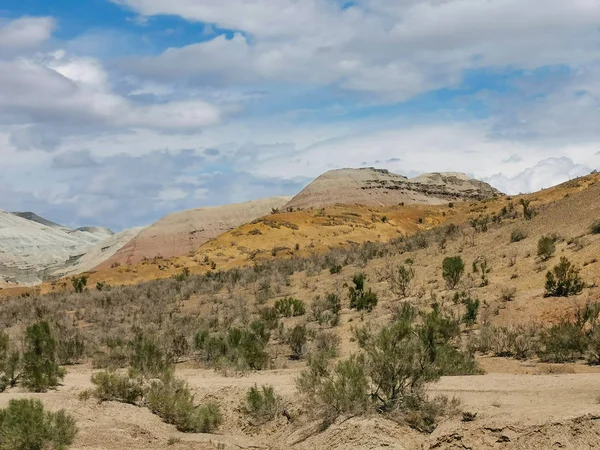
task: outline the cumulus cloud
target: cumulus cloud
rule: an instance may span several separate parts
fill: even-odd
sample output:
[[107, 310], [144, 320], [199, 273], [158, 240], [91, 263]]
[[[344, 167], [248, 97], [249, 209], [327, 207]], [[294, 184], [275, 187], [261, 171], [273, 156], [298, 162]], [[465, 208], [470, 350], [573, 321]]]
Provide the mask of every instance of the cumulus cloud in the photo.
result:
[[323, 0], [280, 0], [276, 2], [264, 0], [229, 0], [217, 2], [205, 0], [118, 0], [143, 15], [171, 14], [240, 31], [228, 39], [222, 34], [209, 41], [167, 50], [157, 57], [134, 58], [126, 65], [142, 75], [164, 80], [185, 79], [192, 82], [225, 84], [270, 81], [301, 83], [333, 84], [348, 90], [376, 94], [390, 101], [399, 101], [425, 91], [458, 83], [464, 71], [483, 67], [512, 65], [526, 69], [555, 64], [581, 64], [599, 56], [597, 23], [600, 18], [600, 4], [586, 0], [572, 1], [548, 0], [541, 9], [539, 0], [446, 0], [384, 2], [377, 0], [364, 0], [342, 7], [342, 3]]
[[0, 119], [6, 123], [17, 123], [27, 120], [39, 123], [61, 123], [93, 125], [108, 127], [130, 127], [153, 128], [168, 130], [183, 130], [217, 124], [220, 119], [220, 113], [217, 108], [201, 100], [189, 100], [156, 104], [138, 104], [111, 92], [106, 73], [98, 62], [91, 58], [71, 57], [62, 52], [57, 52], [40, 61], [20, 59], [0, 62]]
[[488, 182], [503, 192], [510, 194], [526, 193], [536, 191], [556, 185], [577, 177], [589, 174], [592, 170], [589, 166], [575, 163], [568, 157], [561, 157], [557, 158], [550, 158], [540, 161], [534, 166], [526, 169], [516, 175], [511, 177], [501, 174], [496, 174], [484, 180]]
[[0, 56], [5, 56], [17, 54], [22, 51], [34, 49], [49, 39], [55, 27], [55, 20], [49, 17], [24, 17], [11, 21], [0, 21]]

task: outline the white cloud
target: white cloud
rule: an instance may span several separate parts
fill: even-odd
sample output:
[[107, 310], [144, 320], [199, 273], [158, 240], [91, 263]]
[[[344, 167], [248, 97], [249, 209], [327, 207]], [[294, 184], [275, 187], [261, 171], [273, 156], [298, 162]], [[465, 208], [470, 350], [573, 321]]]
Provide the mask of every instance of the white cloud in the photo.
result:
[[49, 39], [55, 27], [55, 20], [49, 17], [24, 17], [8, 22], [0, 23], [0, 56], [5, 55], [12, 55], [22, 51], [34, 49]]
[[137, 103], [112, 92], [108, 77], [99, 61], [88, 57], [73, 57], [62, 51], [57, 51], [50, 54], [39, 56], [37, 60], [27, 59], [0, 61], [0, 116], [0, 120], [10, 123], [21, 123], [25, 121], [44, 123], [61, 123], [116, 127], [136, 127], [166, 130], [177, 130], [196, 129], [218, 123], [222, 117], [218, 108], [200, 99], [194, 99], [156, 104]]
[[487, 178], [485, 180], [503, 192], [510, 194], [526, 193], [536, 191], [556, 185], [577, 177], [589, 174], [591, 170], [590, 166], [574, 163], [569, 157], [560, 157], [556, 158], [549, 158], [538, 162], [535, 166], [527, 168], [515, 176], [511, 177], [501, 174], [497, 174]]
[[271, 81], [301, 83], [334, 84], [348, 90], [377, 94], [389, 101], [398, 101], [429, 90], [458, 83], [465, 70], [483, 67], [512, 65], [523, 68], [532, 68], [552, 64], [581, 64], [600, 57], [598, 23], [600, 19], [600, 4], [594, 0], [547, 0], [542, 3], [538, 0], [439, 0], [384, 2], [377, 0], [365, 0], [352, 7], [340, 8], [338, 3], [327, 0], [253, 0], [228, 0], [217, 2], [206, 0], [118, 0], [144, 15], [173, 14], [192, 20], [207, 22], [248, 33], [250, 40], [238, 33], [228, 40], [222, 35], [207, 42], [169, 49], [159, 56], [132, 60], [126, 65], [140, 74], [164, 80], [185, 79], [198, 83], [226, 84]]

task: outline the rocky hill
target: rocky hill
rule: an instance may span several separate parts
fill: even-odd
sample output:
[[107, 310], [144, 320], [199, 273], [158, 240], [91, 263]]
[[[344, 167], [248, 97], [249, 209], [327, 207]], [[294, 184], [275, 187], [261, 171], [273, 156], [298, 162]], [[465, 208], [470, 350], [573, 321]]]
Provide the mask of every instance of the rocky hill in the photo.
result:
[[411, 179], [404, 176], [392, 173], [385, 169], [365, 168], [363, 169], [346, 169], [334, 170], [327, 172], [316, 179], [284, 206], [288, 209], [298, 209], [319, 208], [340, 203], [347, 204], [359, 204], [369, 206], [389, 206], [403, 204], [415, 204], [434, 205], [457, 201], [466, 201], [481, 200], [499, 195], [500, 192], [488, 184], [471, 178], [461, 173], [438, 173], [424, 174]]
[[54, 272], [69, 264], [72, 259], [84, 253], [94, 245], [111, 237], [113, 233], [106, 228], [90, 227], [73, 230], [59, 225], [31, 213], [24, 213], [14, 214], [0, 210], [0, 283], [36, 284], [51, 277]]
[[236, 204], [214, 207], [201, 208], [170, 214], [143, 230], [133, 239], [111, 257], [98, 266], [99, 270], [125, 264], [134, 264], [146, 259], [154, 258], [158, 256], [166, 258], [184, 255], [194, 251], [207, 241], [231, 229], [266, 215], [279, 208], [289, 201], [289, 197], [273, 197], [265, 199]]

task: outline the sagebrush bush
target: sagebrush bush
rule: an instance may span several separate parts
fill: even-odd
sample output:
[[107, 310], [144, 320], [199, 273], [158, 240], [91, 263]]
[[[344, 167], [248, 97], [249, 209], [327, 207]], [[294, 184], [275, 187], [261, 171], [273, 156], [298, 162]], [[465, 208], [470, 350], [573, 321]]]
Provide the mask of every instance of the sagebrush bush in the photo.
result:
[[510, 238], [510, 242], [513, 243], [519, 242], [523, 240], [527, 237], [527, 233], [523, 230], [519, 228], [512, 230]]
[[131, 404], [136, 404], [142, 398], [144, 394], [142, 382], [139, 378], [133, 378], [126, 374], [122, 374], [115, 371], [102, 371], [93, 374], [91, 380], [95, 387], [91, 394], [101, 402], [108, 401], [114, 401]]
[[546, 276], [545, 291], [545, 296], [550, 297], [566, 297], [581, 293], [585, 286], [583, 279], [579, 275], [579, 269], [574, 266], [566, 257], [561, 257], [559, 264], [555, 266], [552, 270], [547, 272]]
[[588, 346], [588, 339], [584, 331], [576, 324], [564, 321], [549, 328], [543, 331], [540, 338], [541, 348], [538, 353], [539, 356], [543, 361], [556, 363], [571, 362], [583, 357], [587, 350]]
[[301, 300], [289, 297], [275, 301], [274, 307], [280, 317], [296, 317], [304, 315], [306, 311], [305, 305]]
[[590, 227], [590, 232], [593, 234], [600, 234], [600, 220], [595, 220]]
[[537, 248], [537, 254], [542, 261], [546, 261], [551, 258], [554, 254], [556, 250], [556, 238], [553, 236], [548, 236], [546, 235], [541, 237], [538, 241]]
[[395, 322], [376, 331], [366, 327], [355, 330], [355, 338], [361, 350], [359, 354], [340, 362], [333, 368], [329, 367], [328, 359], [320, 352], [310, 356], [306, 370], [301, 373], [297, 383], [300, 392], [312, 406], [316, 406], [328, 423], [340, 414], [365, 414], [373, 408], [380, 412], [397, 414], [400, 410], [403, 414], [424, 412], [429, 404], [424, 388], [427, 383], [437, 380], [442, 374], [459, 372], [463, 370], [471, 374], [480, 372], [472, 355], [466, 355], [451, 346], [451, 340], [460, 334], [459, 321], [440, 312], [437, 306], [433, 312], [423, 315], [421, 324], [416, 321], [417, 311], [406, 303], [395, 315]]
[[165, 352], [156, 338], [148, 333], [144, 333], [140, 331], [133, 340], [129, 343], [130, 349], [130, 365], [133, 372], [142, 376], [159, 377], [172, 370], [172, 360], [170, 355]]
[[307, 331], [305, 325], [296, 325], [295, 327], [288, 331], [287, 342], [290, 347], [291, 351], [291, 359], [300, 359], [304, 356], [306, 343], [307, 343]]
[[219, 366], [225, 364], [233, 367], [241, 371], [249, 369], [254, 370], [260, 370], [266, 368], [269, 362], [269, 356], [266, 350], [266, 346], [270, 338], [266, 322], [258, 320], [253, 322], [248, 329], [234, 327], [229, 329], [227, 333], [217, 332], [212, 333], [205, 329], [198, 330], [194, 339], [194, 346], [199, 351], [201, 359], [210, 366]]
[[464, 272], [465, 266], [463, 259], [459, 256], [452, 257], [448, 257], [444, 258], [442, 266], [442, 275], [447, 284], [449, 289], [453, 289], [457, 286], [461, 279]]
[[56, 324], [55, 330], [57, 345], [57, 358], [60, 365], [71, 365], [79, 363], [84, 358], [85, 346], [84, 341], [79, 332], [72, 327], [68, 327], [60, 324]]
[[463, 316], [463, 322], [467, 325], [472, 325], [476, 323], [480, 303], [478, 299], [473, 299], [469, 297], [462, 300], [466, 308], [466, 312]]
[[4, 392], [7, 388], [15, 386], [20, 376], [21, 360], [21, 356], [18, 350], [14, 349], [7, 332], [0, 331], [0, 392]]
[[25, 332], [25, 347], [23, 355], [22, 378], [23, 386], [29, 390], [35, 392], [44, 392], [51, 388], [58, 386], [60, 380], [64, 379], [65, 371], [58, 366], [56, 350], [56, 343], [49, 326], [47, 322], [43, 321], [28, 327]]
[[353, 278], [354, 286], [350, 286], [349, 288], [350, 308], [355, 309], [359, 311], [364, 310], [371, 311], [378, 304], [378, 297], [371, 289], [365, 290], [365, 285], [366, 277], [364, 273], [358, 273]]
[[44, 450], [48, 449], [61, 450], [67, 449], [72, 443], [77, 433], [77, 428], [74, 419], [63, 410], [56, 412], [45, 412], [42, 402], [36, 399], [11, 399], [7, 408], [0, 410], [0, 450]]
[[323, 353], [327, 358], [332, 358], [338, 356], [338, 351], [340, 343], [340, 337], [334, 332], [320, 331], [315, 334], [313, 343], [314, 347], [314, 351]]
[[195, 433], [212, 433], [222, 422], [222, 417], [219, 406], [211, 403], [200, 406], [195, 405], [193, 396], [186, 382], [168, 377], [164, 379], [152, 381], [146, 393], [146, 402], [149, 409], [166, 423], [174, 425], [179, 431]]
[[256, 384], [247, 391], [245, 400], [244, 411], [248, 416], [249, 414], [255, 425], [268, 422], [274, 419], [277, 415], [279, 411], [281, 403], [281, 399], [276, 394], [273, 387], [268, 385], [264, 385], [259, 388]]
[[390, 287], [393, 293], [402, 298], [407, 297], [410, 293], [412, 282], [415, 276], [415, 271], [411, 266], [400, 265], [396, 269], [391, 271], [389, 278]]
[[339, 296], [333, 293], [329, 293], [324, 300], [317, 296], [312, 305], [312, 311], [314, 319], [321, 325], [328, 325], [333, 327], [339, 324], [341, 308], [341, 302]]

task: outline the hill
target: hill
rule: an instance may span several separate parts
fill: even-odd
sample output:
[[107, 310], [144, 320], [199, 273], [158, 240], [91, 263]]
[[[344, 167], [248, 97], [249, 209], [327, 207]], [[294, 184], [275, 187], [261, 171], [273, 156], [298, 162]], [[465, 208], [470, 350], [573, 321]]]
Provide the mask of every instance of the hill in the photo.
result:
[[325, 173], [317, 178], [285, 205], [286, 210], [318, 208], [339, 203], [347, 204], [357, 204], [369, 206], [390, 206], [402, 204], [408, 205], [412, 204], [435, 205], [458, 201], [467, 201], [480, 200], [493, 197], [501, 193], [487, 184], [459, 173], [440, 173], [424, 174], [412, 179], [392, 173], [387, 170], [371, 168], [362, 169], [347, 169], [333, 170]]
[[[47, 296], [31, 291], [25, 296], [4, 300], [0, 326], [12, 332], [41, 317], [59, 321], [85, 344], [94, 361], [81, 357], [86, 364], [68, 367], [69, 374], [57, 391], [40, 395], [52, 408], [65, 407], [83, 423], [77, 448], [217, 448], [361, 449], [366, 448], [423, 449], [489, 448], [498, 449], [595, 448], [599, 431], [597, 344], [600, 331], [599, 236], [591, 227], [600, 217], [600, 176], [595, 174], [532, 194], [445, 205], [390, 207], [345, 206], [273, 214], [237, 228], [203, 245], [195, 256], [148, 261], [89, 274], [88, 291], [74, 295], [70, 283], [56, 284]], [[358, 375], [339, 363], [358, 353], [362, 342], [379, 329], [408, 317], [409, 312], [432, 333], [412, 333], [437, 350], [446, 333], [453, 335], [450, 346], [416, 361], [421, 364], [433, 357], [449, 362], [450, 372], [424, 388], [430, 399], [441, 401], [421, 422], [418, 410], [383, 410], [364, 404], [350, 413], [328, 416], [321, 403], [311, 403], [307, 388], [296, 382], [320, 351], [330, 352], [324, 367], [338, 383], [326, 393], [333, 404]], [[122, 363], [141, 329], [162, 347], [178, 354], [175, 376], [186, 381], [199, 402], [218, 401], [224, 420], [216, 434], [183, 434], [145, 408], [114, 402], [78, 401], [78, 394], [91, 387], [90, 376], [100, 368]], [[568, 258], [584, 281], [582, 292], [566, 297], [545, 297], [546, 275], [563, 257]], [[280, 399], [274, 417], [257, 422], [246, 410], [247, 391], [254, 386], [271, 385]], [[260, 335], [265, 347], [249, 346], [250, 356], [267, 354], [260, 368], [245, 366], [243, 347], [229, 348], [246, 330]], [[358, 310], [350, 304], [356, 274], [364, 274], [365, 290], [378, 298], [372, 309]], [[152, 270], [162, 272], [168, 278], [126, 286], [94, 286], [104, 276], [116, 274], [140, 280]], [[449, 257], [460, 257], [465, 264], [457, 286], [449, 288], [443, 276], [443, 261]], [[386, 364], [397, 352], [408, 359], [409, 347], [393, 345], [392, 341], [380, 368], [406, 369]], [[556, 249], [546, 259], [538, 256], [538, 241], [545, 236], [551, 238]], [[396, 276], [401, 266], [413, 272], [405, 293], [399, 293]], [[273, 246], [302, 238], [308, 245], [272, 252]], [[291, 297], [304, 306], [292, 315], [280, 307]], [[227, 263], [228, 250], [242, 254], [244, 263], [234, 267], [236, 256]], [[266, 252], [242, 252], [237, 246], [251, 247], [252, 241]], [[322, 306], [332, 298], [340, 303], [335, 312]], [[354, 389], [351, 394], [376, 399], [373, 395]], [[458, 399], [460, 404], [442, 402], [438, 396]], [[294, 350], [295, 334], [302, 334], [302, 343]], [[475, 367], [464, 363], [457, 352], [475, 362]], [[379, 365], [360, 369], [377, 373]], [[11, 390], [6, 398], [23, 394]]]
[[105, 269], [114, 266], [135, 264], [147, 259], [158, 257], [163, 258], [169, 258], [184, 255], [194, 251], [207, 241], [229, 230], [262, 216], [269, 214], [272, 210], [280, 208], [288, 201], [289, 197], [272, 197], [266, 199], [215, 207], [198, 208], [191, 210], [170, 214], [143, 230], [110, 258], [100, 264], [96, 269]]
[[113, 232], [104, 228], [92, 228], [73, 230], [60, 226], [31, 213], [25, 213], [23, 217], [0, 210], [0, 283], [8, 283], [35, 284], [48, 279], [51, 274], [65, 265], [75, 255], [83, 254], [87, 249], [111, 236]]

